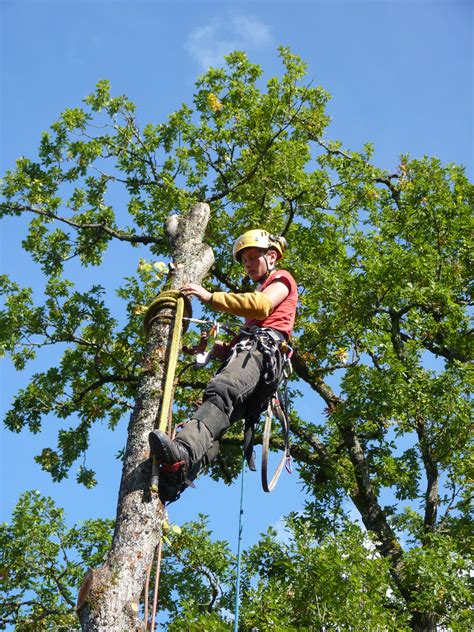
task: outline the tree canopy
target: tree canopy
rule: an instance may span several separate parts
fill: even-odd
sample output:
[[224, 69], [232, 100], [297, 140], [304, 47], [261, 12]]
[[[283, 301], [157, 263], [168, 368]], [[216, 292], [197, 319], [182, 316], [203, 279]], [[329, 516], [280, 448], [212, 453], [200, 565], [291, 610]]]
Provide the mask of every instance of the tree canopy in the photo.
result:
[[[264, 81], [262, 70], [239, 51], [228, 56], [225, 68], [210, 69], [198, 79], [192, 103], [183, 105], [164, 122], [138, 125], [135, 105], [125, 96], [113, 97], [107, 81], [101, 81], [82, 107], [66, 110], [42, 137], [37, 158], [20, 158], [3, 180], [0, 214], [31, 219], [23, 247], [45, 274], [41, 300], [29, 289], [2, 275], [1, 348], [21, 371], [42, 349], [60, 348], [61, 358], [46, 370], [37, 372], [15, 397], [4, 421], [9, 430], [38, 432], [51, 415], [64, 421], [56, 446], [45, 448], [36, 459], [59, 482], [88, 448], [90, 428], [101, 419], [112, 428], [133, 409], [142, 377], [149, 369], [143, 362], [146, 343], [142, 327], [143, 310], [170, 281], [169, 263], [180, 264], [170, 223], [189, 221], [192, 205], [206, 202], [211, 210], [203, 241], [212, 247], [215, 261], [205, 282], [210, 289], [241, 291], [249, 287], [230, 255], [234, 238], [256, 225], [285, 236], [290, 245], [284, 264], [298, 280], [301, 298], [294, 338], [294, 390], [306, 384], [305, 396], [324, 401], [325, 418], [303, 418], [295, 405], [291, 414], [293, 454], [310, 499], [303, 514], [291, 518], [289, 543], [282, 546], [271, 532], [247, 554], [243, 599], [243, 629], [268, 629], [277, 619], [282, 630], [357, 626], [365, 616], [373, 629], [432, 629], [438, 623], [468, 630], [469, 472], [471, 331], [469, 327], [470, 287], [470, 242], [474, 189], [461, 165], [443, 165], [437, 158], [403, 155], [390, 171], [376, 167], [370, 143], [355, 151], [328, 137], [327, 92], [308, 83], [304, 61], [281, 47], [282, 75]], [[169, 590], [183, 591], [182, 607], [171, 606], [171, 629], [178, 629], [185, 616], [199, 627], [206, 616], [206, 629], [225, 629], [226, 591], [214, 599], [203, 594], [204, 610], [191, 605], [189, 586], [204, 594], [206, 571], [184, 565], [179, 581], [171, 582], [180, 565], [168, 564]], [[136, 249], [137, 266], [112, 292], [99, 284], [110, 246]], [[2, 617], [21, 626], [25, 616], [54, 621], [55, 606], [34, 581], [24, 585], [1, 572], [6, 591], [36, 590], [39, 607], [30, 615], [12, 607]], [[185, 419], [211, 369], [180, 373], [176, 393], [176, 420]], [[224, 442], [223, 456], [209, 471], [215, 478], [233, 478], [239, 470], [241, 429], [235, 427]], [[223, 544], [216, 549], [212, 573], [218, 585], [230, 583], [231, 556]], [[189, 527], [195, 540], [210, 548], [203, 523]], [[59, 512], [42, 499], [41, 509], [57, 516], [51, 524], [64, 533]], [[82, 466], [78, 482], [93, 487], [95, 472]], [[37, 560], [41, 558], [53, 531], [45, 529], [38, 543]], [[16, 516], [1, 536], [9, 538], [21, 528]], [[350, 522], [349, 499], [367, 532]], [[8, 547], [7, 555], [21, 563], [20, 553]], [[91, 542], [105, 531], [91, 529]]]

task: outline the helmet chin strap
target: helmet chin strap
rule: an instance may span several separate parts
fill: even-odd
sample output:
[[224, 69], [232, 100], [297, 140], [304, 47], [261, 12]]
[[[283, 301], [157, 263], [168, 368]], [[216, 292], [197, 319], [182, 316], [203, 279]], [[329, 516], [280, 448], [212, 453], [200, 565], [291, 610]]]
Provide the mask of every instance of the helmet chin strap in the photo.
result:
[[266, 280], [274, 269], [274, 265], [271, 269], [268, 263], [267, 256], [268, 250], [266, 254], [265, 252], [264, 258], [266, 265], [266, 271], [264, 275], [259, 279], [258, 278], [258, 283], [261, 284]]

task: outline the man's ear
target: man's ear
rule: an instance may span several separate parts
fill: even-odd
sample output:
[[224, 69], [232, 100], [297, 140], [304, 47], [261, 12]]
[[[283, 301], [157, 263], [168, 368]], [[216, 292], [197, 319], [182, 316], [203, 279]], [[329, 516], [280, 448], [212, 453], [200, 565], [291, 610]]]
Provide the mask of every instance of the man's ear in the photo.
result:
[[267, 254], [271, 257], [271, 263], [272, 265], [275, 264], [276, 260], [277, 260], [278, 254], [276, 250], [272, 248], [272, 249], [269, 250]]

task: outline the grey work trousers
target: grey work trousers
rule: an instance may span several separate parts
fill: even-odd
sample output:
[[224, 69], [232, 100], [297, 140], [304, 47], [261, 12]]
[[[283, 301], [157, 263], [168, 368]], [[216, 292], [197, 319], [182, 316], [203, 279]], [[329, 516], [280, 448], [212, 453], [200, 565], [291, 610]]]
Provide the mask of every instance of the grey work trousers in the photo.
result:
[[[276, 390], [278, 383], [278, 377], [273, 382], [266, 384], [262, 376], [264, 369], [264, 358], [262, 353], [256, 348], [251, 351], [241, 350], [223, 366], [209, 382], [204, 392], [203, 403], [193, 415], [193, 417], [179, 434], [177, 438], [187, 446], [191, 453], [193, 462], [198, 462], [202, 460], [207, 463], [217, 456], [219, 449], [219, 440], [235, 421], [257, 414]], [[281, 365], [281, 355], [279, 350], [275, 348], [275, 357], [277, 364], [276, 376], [280, 375]], [[206, 427], [201, 429], [201, 424]]]

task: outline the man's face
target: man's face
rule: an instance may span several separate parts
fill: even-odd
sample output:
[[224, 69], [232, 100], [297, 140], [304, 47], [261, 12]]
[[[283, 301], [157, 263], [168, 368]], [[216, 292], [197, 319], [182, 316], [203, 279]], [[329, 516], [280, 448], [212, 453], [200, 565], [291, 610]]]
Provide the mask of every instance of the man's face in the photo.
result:
[[241, 261], [246, 273], [253, 281], [257, 281], [263, 277], [267, 272], [267, 260], [269, 269], [272, 269], [276, 258], [276, 252], [273, 250], [266, 251], [262, 249], [254, 247], [250, 247], [244, 249], [241, 255]]

